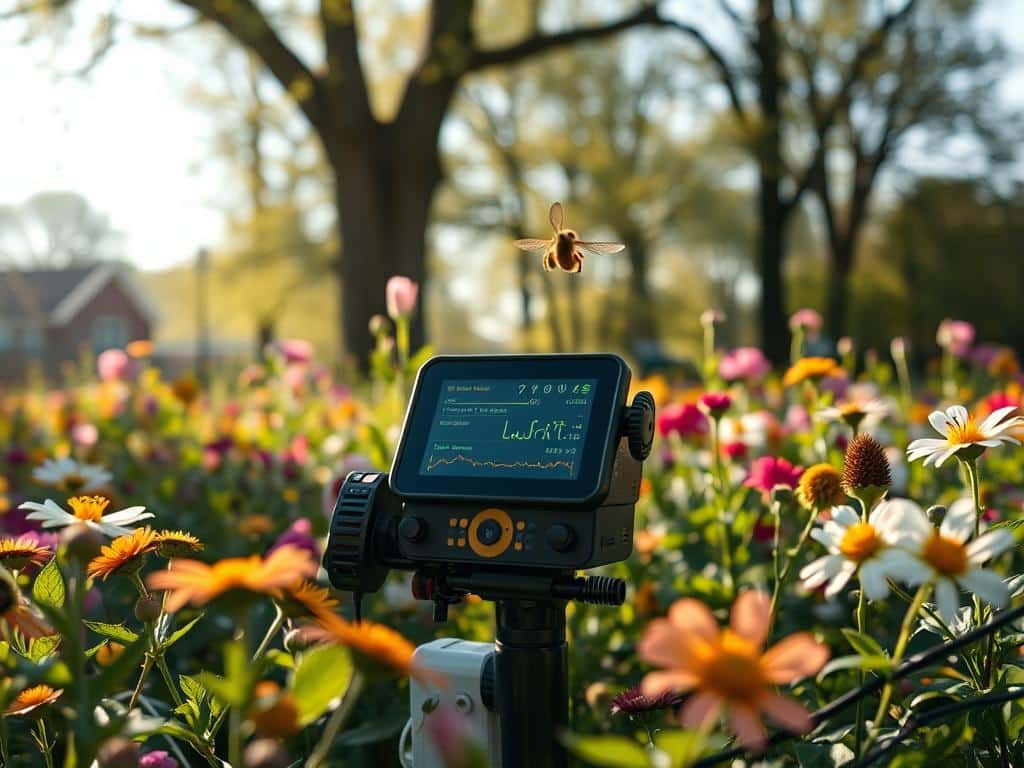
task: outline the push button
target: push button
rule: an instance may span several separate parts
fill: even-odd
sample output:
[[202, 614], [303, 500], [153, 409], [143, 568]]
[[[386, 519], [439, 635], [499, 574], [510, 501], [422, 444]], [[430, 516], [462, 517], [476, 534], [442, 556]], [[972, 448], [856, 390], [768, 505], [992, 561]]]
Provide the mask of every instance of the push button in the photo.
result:
[[427, 526], [424, 520], [418, 517], [404, 517], [399, 524], [398, 531], [401, 538], [406, 541], [412, 543], [418, 542], [425, 538], [427, 531]]
[[489, 546], [495, 544], [501, 537], [503, 532], [502, 527], [496, 520], [490, 519], [482, 522], [477, 529], [477, 538], [482, 545]]
[[549, 545], [557, 552], [565, 552], [572, 548], [574, 542], [575, 536], [573, 529], [567, 525], [561, 524], [554, 524], [546, 531], [546, 539]]

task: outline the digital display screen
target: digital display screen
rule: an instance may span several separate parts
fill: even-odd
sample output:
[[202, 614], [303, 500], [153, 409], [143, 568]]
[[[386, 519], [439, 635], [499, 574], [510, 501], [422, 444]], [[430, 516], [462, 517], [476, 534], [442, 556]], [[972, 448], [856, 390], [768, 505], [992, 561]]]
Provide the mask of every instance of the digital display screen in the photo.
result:
[[443, 379], [418, 471], [423, 477], [515, 478], [536, 480], [576, 480], [579, 475], [592, 408], [597, 390], [597, 379]]

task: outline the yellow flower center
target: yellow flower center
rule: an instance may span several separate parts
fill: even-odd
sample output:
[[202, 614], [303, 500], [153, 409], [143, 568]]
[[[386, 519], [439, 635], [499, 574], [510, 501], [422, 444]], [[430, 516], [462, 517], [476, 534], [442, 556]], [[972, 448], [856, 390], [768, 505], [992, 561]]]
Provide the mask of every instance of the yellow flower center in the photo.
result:
[[839, 409], [840, 413], [843, 417], [856, 416], [862, 416], [866, 414], [865, 410], [861, 404], [856, 402], [851, 402], [840, 405]]
[[965, 572], [968, 560], [965, 546], [956, 540], [943, 536], [936, 532], [924, 545], [922, 554], [925, 561], [941, 574], [948, 576], [958, 576]]
[[767, 686], [761, 663], [761, 654], [758, 648], [748, 640], [726, 629], [715, 643], [706, 645], [702, 650], [705, 657], [701, 666], [701, 675], [704, 686], [731, 701], [754, 703], [760, 698]]
[[71, 507], [75, 517], [83, 521], [100, 522], [104, 512], [110, 502], [107, 498], [100, 496], [77, 496], [69, 499], [68, 503]]
[[873, 556], [884, 545], [871, 523], [858, 522], [847, 529], [839, 546], [839, 550], [846, 558], [859, 564]]
[[954, 423], [950, 423], [947, 440], [950, 445], [959, 445], [975, 443], [986, 439], [985, 435], [979, 430], [974, 417], [970, 417], [963, 426]]

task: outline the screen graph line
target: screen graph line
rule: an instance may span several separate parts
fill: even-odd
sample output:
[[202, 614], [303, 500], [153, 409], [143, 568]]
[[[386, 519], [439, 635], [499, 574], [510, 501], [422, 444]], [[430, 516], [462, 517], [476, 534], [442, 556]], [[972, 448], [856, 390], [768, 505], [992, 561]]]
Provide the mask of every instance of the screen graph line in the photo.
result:
[[428, 472], [433, 471], [441, 466], [450, 466], [461, 462], [477, 468], [484, 467], [498, 469], [512, 469], [555, 470], [563, 468], [572, 476], [574, 469], [574, 460], [553, 460], [548, 462], [540, 461], [535, 462], [520, 460], [509, 462], [505, 462], [493, 460], [478, 460], [461, 454], [445, 457], [436, 457], [432, 454], [427, 461], [426, 468]]

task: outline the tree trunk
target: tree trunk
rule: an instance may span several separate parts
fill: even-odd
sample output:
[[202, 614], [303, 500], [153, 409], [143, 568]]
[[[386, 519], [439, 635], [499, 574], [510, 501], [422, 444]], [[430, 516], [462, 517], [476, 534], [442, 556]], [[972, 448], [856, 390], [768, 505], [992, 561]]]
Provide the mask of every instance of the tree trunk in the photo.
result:
[[256, 359], [261, 360], [268, 346], [272, 344], [276, 339], [275, 324], [275, 320], [269, 317], [259, 318], [257, 325], [256, 354]]
[[631, 294], [633, 298], [627, 309], [627, 343], [632, 348], [636, 342], [654, 342], [658, 339], [656, 311], [649, 283], [649, 264], [647, 244], [642, 237], [626, 237], [625, 242], [631, 269], [630, 282]]
[[788, 359], [789, 343], [784, 281], [785, 229], [790, 209], [782, 199], [780, 181], [783, 168], [780, 126], [781, 115], [780, 92], [782, 85], [780, 69], [780, 47], [773, 0], [758, 0], [757, 19], [758, 97], [762, 115], [762, 124], [756, 137], [759, 174], [759, 247], [758, 262], [762, 288], [760, 318], [762, 346], [767, 357], [776, 364], [782, 364]]
[[837, 339], [848, 334], [849, 283], [852, 265], [852, 260], [847, 253], [841, 251], [830, 254], [826, 304], [826, 327], [833, 339]]

